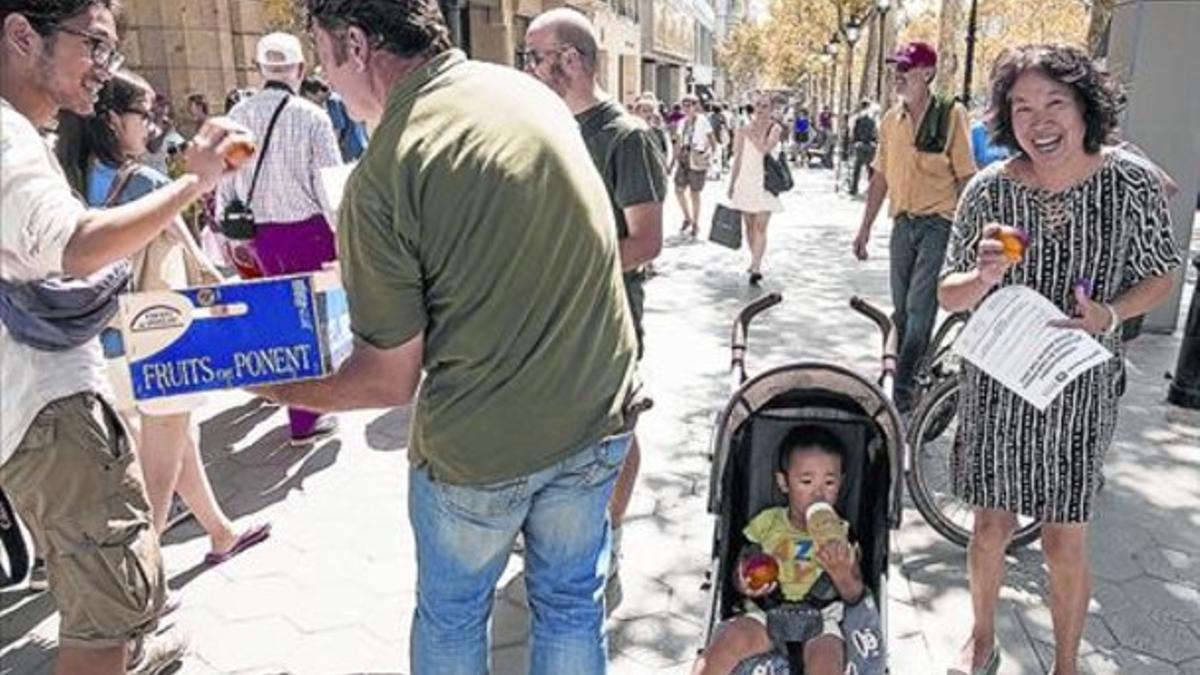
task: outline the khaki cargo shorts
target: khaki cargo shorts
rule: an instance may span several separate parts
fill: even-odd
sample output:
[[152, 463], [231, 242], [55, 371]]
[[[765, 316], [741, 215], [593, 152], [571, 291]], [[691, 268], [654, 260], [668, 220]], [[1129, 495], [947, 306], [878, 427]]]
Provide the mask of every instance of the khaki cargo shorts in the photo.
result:
[[110, 406], [93, 393], [80, 393], [52, 402], [40, 411], [15, 452], [0, 468], [0, 483], [33, 535], [40, 556], [46, 560], [50, 590], [61, 614], [59, 643], [73, 647], [98, 648], [118, 646], [155, 628], [165, 591], [164, 572], [139, 465], [135, 461], [125, 428]]

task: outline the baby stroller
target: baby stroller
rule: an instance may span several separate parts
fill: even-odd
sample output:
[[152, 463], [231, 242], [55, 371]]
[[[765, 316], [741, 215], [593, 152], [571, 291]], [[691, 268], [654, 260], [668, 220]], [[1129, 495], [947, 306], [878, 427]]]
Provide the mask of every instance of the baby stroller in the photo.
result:
[[[884, 335], [883, 368], [878, 383], [836, 364], [815, 361], [799, 362], [775, 368], [748, 379], [745, 370], [746, 338], [751, 321], [759, 313], [783, 301], [778, 293], [763, 296], [742, 309], [732, 328], [732, 395], [716, 419], [713, 439], [708, 511], [716, 516], [711, 562], [706, 578], [711, 599], [704, 644], [709, 644], [719, 624], [743, 612], [742, 600], [731, 579], [746, 541], [742, 532], [750, 518], [766, 507], [786, 505], [786, 498], [777, 488], [773, 477], [778, 446], [791, 429], [802, 424], [819, 424], [837, 435], [849, 451], [843, 462], [845, 477], [836, 509], [849, 523], [851, 537], [861, 548], [861, 575], [879, 610], [879, 633], [864, 640], [846, 633], [847, 663], [852, 663], [852, 649], [880, 649], [872, 656], [877, 673], [886, 665], [886, 584], [889, 530], [900, 526], [903, 436], [900, 418], [890, 398], [896, 360], [891, 338], [892, 324], [886, 313], [855, 297], [850, 306], [874, 321]], [[765, 658], [788, 660], [791, 675], [803, 674], [802, 645], [789, 643], [786, 657], [776, 640], [777, 654]], [[780, 672], [780, 668], [749, 668], [749, 658], [735, 672]]]

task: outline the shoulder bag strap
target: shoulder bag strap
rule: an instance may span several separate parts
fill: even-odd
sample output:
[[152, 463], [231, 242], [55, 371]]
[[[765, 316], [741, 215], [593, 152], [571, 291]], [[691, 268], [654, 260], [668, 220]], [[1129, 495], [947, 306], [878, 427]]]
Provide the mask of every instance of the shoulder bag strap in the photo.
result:
[[106, 208], [116, 206], [118, 198], [125, 188], [137, 167], [137, 163], [130, 161], [122, 165], [111, 183], [103, 204]]
[[282, 112], [288, 103], [291, 96], [290, 94], [286, 94], [279, 104], [270, 120], [263, 142], [258, 154], [258, 157], [248, 193], [245, 202], [247, 206], [251, 206], [253, 196], [262, 166], [267, 153], [276, 123]]

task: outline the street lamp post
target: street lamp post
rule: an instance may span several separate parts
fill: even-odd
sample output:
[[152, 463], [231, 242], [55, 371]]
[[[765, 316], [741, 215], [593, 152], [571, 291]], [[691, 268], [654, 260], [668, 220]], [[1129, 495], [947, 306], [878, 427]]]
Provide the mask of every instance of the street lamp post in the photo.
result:
[[861, 24], [853, 17], [844, 26], [843, 33], [847, 46], [846, 85], [846, 89], [842, 114], [842, 155], [843, 161], [848, 160], [850, 140], [849, 122], [852, 105], [852, 84], [854, 57], [854, 47], [861, 34]]
[[838, 99], [836, 92], [838, 79], [838, 67], [837, 54], [839, 50], [839, 46], [836, 36], [825, 46], [825, 53], [830, 56], [832, 65], [828, 94], [828, 107], [832, 115]]
[[887, 14], [890, 9], [891, 0], [876, 0], [878, 31], [877, 66], [876, 81], [876, 100], [882, 109], [887, 107], [884, 104], [882, 92], [883, 82], [885, 41], [886, 18]]

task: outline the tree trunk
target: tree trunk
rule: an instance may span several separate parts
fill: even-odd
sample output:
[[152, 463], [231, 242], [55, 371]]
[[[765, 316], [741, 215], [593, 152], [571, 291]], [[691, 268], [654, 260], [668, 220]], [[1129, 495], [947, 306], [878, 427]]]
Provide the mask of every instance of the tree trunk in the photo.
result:
[[876, 100], [876, 80], [879, 46], [879, 14], [875, 13], [873, 20], [866, 23], [864, 29], [867, 34], [867, 44], [862, 57], [863, 61], [861, 65], [857, 101], [867, 99]]
[[939, 19], [938, 58], [938, 70], [933, 88], [935, 92], [943, 95], [952, 96], [957, 94], [959, 75], [959, 52], [965, 38], [964, 14], [961, 0], [942, 0]]
[[1087, 38], [1087, 42], [1089, 53], [1093, 58], [1103, 57], [1107, 55], [1107, 35], [1115, 0], [1092, 0]]

